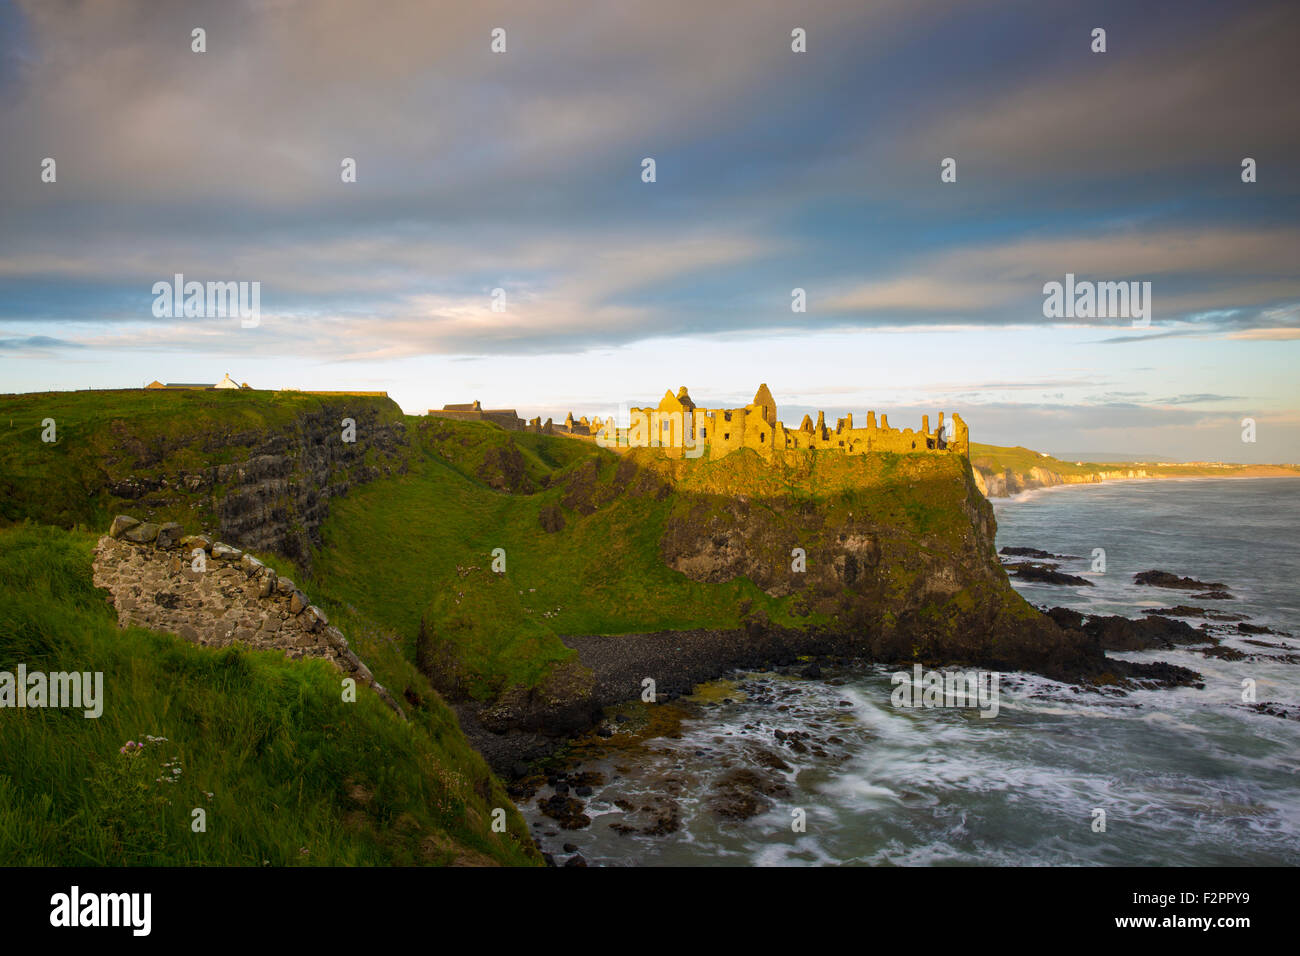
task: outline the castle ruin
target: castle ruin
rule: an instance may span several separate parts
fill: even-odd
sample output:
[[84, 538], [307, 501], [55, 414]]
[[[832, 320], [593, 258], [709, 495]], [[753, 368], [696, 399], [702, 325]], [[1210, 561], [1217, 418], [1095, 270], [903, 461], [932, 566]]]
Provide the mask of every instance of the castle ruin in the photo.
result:
[[520, 431], [527, 429], [525, 424], [514, 409], [484, 409], [480, 401], [476, 400], [470, 403], [444, 405], [441, 410], [429, 409], [427, 413], [428, 417], [449, 419], [463, 421], [483, 421], [492, 422], [507, 430]]
[[632, 408], [630, 428], [618, 429], [612, 419], [588, 429], [604, 447], [660, 447], [696, 457], [703, 453], [716, 458], [748, 447], [767, 457], [779, 451], [808, 450], [836, 450], [846, 454], [931, 452], [969, 455], [968, 426], [956, 412], [946, 425], [943, 411], [939, 412], [935, 430], [931, 432], [929, 415], [923, 416], [920, 430], [891, 428], [884, 413], [877, 424], [875, 411], [867, 413], [865, 426], [855, 426], [852, 413], [838, 419], [833, 428], [826, 424], [824, 412], [819, 412], [815, 422], [806, 414], [797, 430], [788, 427], [779, 419], [775, 401], [766, 383], [759, 387], [752, 402], [742, 408], [710, 409], [696, 406], [684, 385], [675, 395], [669, 389], [655, 408]]
[[666, 392], [656, 407], [630, 408], [630, 427], [620, 429], [613, 418], [566, 416], [563, 422], [533, 418], [526, 423], [512, 410], [484, 410], [480, 403], [444, 406], [441, 411], [429, 410], [429, 416], [474, 421], [491, 421], [506, 429], [588, 439], [613, 450], [637, 447], [663, 448], [668, 455], [720, 457], [748, 447], [769, 458], [776, 452], [804, 450], [832, 450], [850, 454], [865, 454], [873, 452], [969, 454], [968, 427], [958, 413], [945, 423], [945, 412], [939, 412], [934, 432], [930, 427], [930, 415], [923, 415], [920, 430], [891, 428], [886, 415], [867, 412], [865, 425], [856, 427], [851, 412], [828, 427], [824, 412], [818, 412], [816, 423], [806, 414], [797, 430], [786, 426], [778, 417], [776, 403], [768, 386], [762, 383], [751, 402], [742, 408], [712, 409], [696, 406], [685, 387]]

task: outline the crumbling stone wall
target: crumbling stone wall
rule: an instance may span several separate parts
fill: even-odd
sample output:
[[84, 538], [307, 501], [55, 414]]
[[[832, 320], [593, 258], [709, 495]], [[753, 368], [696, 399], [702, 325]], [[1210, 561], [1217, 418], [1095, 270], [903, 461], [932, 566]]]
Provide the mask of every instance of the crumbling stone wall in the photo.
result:
[[[940, 411], [937, 428], [932, 433], [928, 414], [923, 417], [921, 430], [891, 428], [883, 413], [877, 427], [875, 412], [868, 412], [866, 427], [854, 427], [852, 414], [838, 420], [833, 429], [826, 425], [824, 412], [819, 412], [815, 426], [807, 414], [798, 429], [788, 428], [778, 418], [776, 403], [767, 385], [762, 384], [750, 404], [738, 409], [707, 409], [696, 406], [683, 385], [676, 396], [669, 390], [656, 408], [631, 408], [631, 428], [618, 430], [612, 419], [586, 430], [596, 432], [605, 446], [662, 447], [668, 457], [682, 457], [686, 448], [702, 441], [707, 457], [716, 458], [748, 447], [768, 458], [790, 450], [836, 450], [850, 455], [877, 452], [912, 453], [947, 453], [969, 457], [969, 430], [961, 415], [953, 414], [951, 430], [944, 429], [944, 413]], [[582, 434], [574, 426], [566, 430], [556, 429], [560, 434]]]
[[199, 645], [217, 647], [238, 643], [256, 650], [279, 649], [292, 659], [318, 657], [330, 660], [339, 670], [371, 688], [400, 715], [403, 710], [354, 653], [340, 630], [286, 577], [281, 577], [252, 555], [203, 535], [186, 536], [178, 523], [156, 524], [120, 515], [97, 544], [93, 564], [93, 584], [108, 591], [121, 627], [133, 625], [174, 633]]

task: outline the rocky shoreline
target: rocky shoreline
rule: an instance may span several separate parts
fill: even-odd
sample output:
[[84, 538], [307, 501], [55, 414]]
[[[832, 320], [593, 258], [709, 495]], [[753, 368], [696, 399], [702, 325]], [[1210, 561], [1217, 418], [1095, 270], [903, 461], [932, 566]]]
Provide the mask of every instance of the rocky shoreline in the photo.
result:
[[[867, 636], [787, 630], [751, 620], [745, 628], [611, 636], [571, 636], [563, 638], [591, 677], [589, 697], [559, 725], [548, 724], [545, 708], [493, 711], [484, 723], [485, 710], [461, 714], [469, 738], [507, 780], [516, 805], [532, 807], [534, 836], [550, 865], [578, 867], [589, 865], [582, 852], [583, 834], [600, 819], [618, 834], [667, 835], [681, 828], [680, 799], [690, 796], [718, 820], [747, 820], [781, 801], [796, 759], [836, 762], [850, 758], [850, 749], [833, 730], [836, 709], [853, 707], [851, 700], [830, 701], [824, 713], [813, 713], [790, 697], [804, 680], [828, 687], [854, 680], [875, 665], [913, 663], [871, 656]], [[1197, 672], [1171, 663], [1126, 661], [1103, 653], [1183, 648], [1219, 659], [1238, 660], [1255, 657], [1225, 643], [1226, 636], [1277, 635], [1272, 629], [1248, 623], [1248, 615], [1173, 603], [1168, 608], [1150, 608], [1138, 618], [1085, 613], [1062, 607], [1038, 608], [1063, 633], [1077, 635], [1102, 651], [1109, 672], [1064, 680], [1073, 692], [1121, 698], [1135, 688], [1205, 687]], [[642, 768], [641, 760], [659, 761], [664, 743], [681, 740], [683, 723], [699, 718], [710, 708], [735, 703], [731, 698], [711, 700], [709, 694], [745, 699], [788, 721], [769, 741], [746, 744], [740, 764], [723, 766], [705, 782], [665, 768]], [[1228, 585], [1151, 570], [1134, 576], [1137, 585], [1230, 601]], [[1071, 558], [1031, 548], [1008, 548], [1002, 554], [1039, 565]], [[1300, 651], [1287, 641], [1244, 639], [1262, 649]], [[1295, 719], [1288, 710], [1260, 704], [1261, 713]], [[1260, 657], [1300, 664], [1300, 655], [1271, 653]], [[663, 793], [646, 792], [646, 775], [662, 783]], [[654, 681], [654, 698], [643, 697], [646, 677]], [[1008, 687], [1031, 675], [1005, 673]], [[958, 666], [960, 662], [931, 661], [926, 666]]]
[[[518, 779], [531, 773], [531, 765], [585, 735], [612, 736], [608, 711], [641, 702], [646, 677], [654, 681], [655, 703], [671, 703], [691, 695], [700, 684], [718, 680], [738, 671], [787, 672], [818, 679], [823, 669], [838, 670], [876, 664], [911, 665], [915, 661], [871, 656], [865, 637], [828, 631], [806, 632], [756, 624], [744, 629], [676, 631], [633, 635], [564, 637], [565, 643], [577, 652], [579, 662], [595, 679], [579, 697], [542, 700], [538, 695], [522, 695], [485, 705], [462, 701], [456, 707], [465, 734], [492, 767], [506, 779]], [[1140, 663], [1103, 656], [1104, 670], [1074, 677], [1047, 675], [1086, 687], [1095, 686], [1122, 692], [1123, 688], [1201, 686], [1201, 676], [1189, 669], [1162, 662]], [[1054, 624], [1106, 650], [1105, 642], [1080, 620], [1044, 613]], [[1161, 633], [1162, 621], [1148, 618], [1128, 622], [1137, 633]], [[973, 662], [921, 660], [926, 667], [967, 666]], [[1153, 638], [1141, 646], [1173, 647], [1174, 641], [1159, 643]], [[1116, 650], [1133, 648], [1114, 640]]]
[[[546, 692], [508, 695], [490, 704], [463, 701], [456, 705], [465, 734], [499, 774], [514, 781], [530, 774], [532, 765], [585, 735], [614, 735], [608, 718], [609, 710], [640, 703], [652, 679], [655, 703], [670, 703], [691, 695], [698, 686], [739, 671], [778, 672], [793, 670], [803, 676], [817, 677], [823, 667], [832, 670], [871, 664], [909, 664], [914, 660], [874, 653], [870, 636], [825, 629], [800, 630], [777, 627], [760, 616], [749, 619], [745, 627], [729, 630], [703, 629], [620, 635], [569, 635], [562, 640], [578, 654], [568, 674], [569, 686], [551, 686]], [[1208, 657], [1236, 660], [1250, 656], [1222, 644], [1228, 634], [1270, 635], [1273, 630], [1248, 623], [1248, 616], [1188, 605], [1178, 605], [1165, 609], [1148, 609], [1140, 618], [1086, 614], [1063, 607], [1038, 607], [1048, 625], [1097, 650], [1103, 665], [1067, 674], [1050, 667], [992, 665], [991, 669], [1034, 672], [1080, 686], [1110, 688], [1204, 686], [1199, 674], [1187, 668], [1163, 662], [1142, 663], [1105, 656], [1105, 651], [1165, 650], [1188, 646]], [[1135, 583], [1165, 589], [1198, 592], [1196, 598], [1231, 599], [1224, 583], [1198, 581], [1156, 569], [1135, 575]], [[1053, 562], [1072, 558], [1033, 548], [1003, 548], [1003, 557], [1022, 559], [1007, 566], [1011, 575], [1021, 566], [1053, 571]], [[921, 660], [926, 667], [989, 665], [989, 661]], [[1049, 573], [1033, 578], [1044, 583], [1076, 584], [1076, 576], [1061, 574], [1058, 581]], [[1290, 645], [1259, 641], [1261, 647], [1293, 649]], [[1203, 618], [1198, 628], [1181, 618]]]
[[691, 694], [698, 684], [718, 679], [739, 668], [772, 669], [791, 665], [803, 657], [835, 659], [860, 655], [862, 639], [823, 630], [793, 630], [754, 621], [744, 628], [725, 630], [700, 629], [642, 634], [566, 636], [561, 639], [577, 653], [578, 664], [591, 674], [578, 697], [544, 700], [542, 695], [508, 695], [488, 706], [466, 701], [455, 705], [466, 736], [498, 773], [513, 779], [527, 773], [527, 764], [550, 754], [576, 736], [597, 730], [606, 709], [642, 699], [645, 678], [653, 679], [656, 702], [670, 702]]
[[[827, 659], [823, 664], [800, 662], [771, 669], [739, 671], [671, 701], [654, 705], [639, 701], [610, 708], [599, 729], [572, 739], [559, 754], [540, 762], [510, 784], [509, 793], [518, 806], [531, 807], [533, 836], [548, 865], [589, 866], [581, 850], [596, 834], [592, 827], [605, 826], [620, 836], [664, 837], [677, 832], [684, 826], [682, 800], [698, 797], [705, 811], [719, 821], [735, 823], [751, 819], [791, 795], [792, 775], [812, 761], [842, 762], [851, 758], [852, 745], [836, 732], [836, 723], [846, 717], [852, 702], [842, 699], [814, 709], [803, 692], [813, 680], [828, 688], [842, 685], [864, 662]], [[798, 722], [797, 730], [774, 727], [745, 742], [735, 754], [696, 749], [681, 750], [680, 757], [717, 758], [718, 764], [706, 759], [706, 765], [718, 772], [705, 779], [671, 759], [663, 764], [664, 746], [681, 741], [687, 729], [717, 708], [728, 708], [743, 700], [749, 708], [759, 708], [785, 723]], [[746, 731], [760, 729], [751, 722]]]
[[[1224, 637], [1244, 635], [1278, 635], [1272, 628], [1249, 623], [1250, 615], [1187, 604], [1178, 604], [1169, 607], [1144, 609], [1140, 618], [1085, 613], [1060, 606], [1039, 608], [1063, 629], [1081, 631], [1097, 641], [1104, 651], [1168, 650], [1177, 647], [1190, 647], [1205, 656], [1229, 660], [1251, 660], [1252, 655], [1223, 645]], [[1046, 584], [1093, 586], [1091, 581], [1055, 571], [1058, 565], [1050, 562], [1078, 558], [1025, 547], [1005, 547], [999, 552], [1011, 576]], [[1132, 578], [1135, 585], [1172, 591], [1193, 592], [1190, 599], [1202, 601], [1232, 601], [1234, 596], [1223, 582], [1207, 582], [1157, 569], [1137, 572]], [[1289, 644], [1250, 641], [1258, 646], [1288, 650], [1297, 650]], [[1290, 663], [1300, 663], [1300, 657], [1285, 655], [1280, 658]], [[1186, 622], [1190, 619], [1203, 621], [1198, 627]]]

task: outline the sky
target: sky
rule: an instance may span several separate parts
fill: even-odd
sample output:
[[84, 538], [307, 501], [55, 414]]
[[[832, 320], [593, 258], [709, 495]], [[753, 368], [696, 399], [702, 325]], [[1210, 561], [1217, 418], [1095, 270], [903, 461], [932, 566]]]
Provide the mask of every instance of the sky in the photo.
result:
[[[257, 388], [386, 390], [409, 414], [474, 399], [527, 416], [610, 415], [686, 385], [699, 405], [737, 407], [767, 382], [784, 420], [884, 411], [894, 426], [918, 426], [921, 414], [960, 412], [974, 440], [1058, 453], [1255, 462], [1300, 462], [1300, 109], [1299, 7], [1292, 2], [986, 2], [967, 0], [465, 2], [299, 0], [0, 2], [0, 392], [141, 386], [150, 381], [217, 381], [226, 373]], [[180, 273], [189, 281], [260, 282], [260, 319], [155, 316], [153, 285]], [[1150, 317], [1048, 317], [1044, 286], [1076, 281], [1150, 283]], [[792, 289], [803, 289], [807, 310], [792, 311]], [[1243, 159], [1254, 159], [1255, 182], [1243, 182]]]

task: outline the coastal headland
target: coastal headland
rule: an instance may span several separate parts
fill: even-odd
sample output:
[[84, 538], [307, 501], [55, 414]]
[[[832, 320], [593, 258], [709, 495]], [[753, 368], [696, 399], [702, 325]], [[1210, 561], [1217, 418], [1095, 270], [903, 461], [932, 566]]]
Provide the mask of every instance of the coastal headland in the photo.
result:
[[1191, 462], [1141, 461], [1104, 463], [1062, 460], [1048, 454], [1019, 446], [1009, 447], [971, 443], [970, 458], [977, 486], [986, 497], [1007, 497], [1031, 490], [1073, 484], [1091, 484], [1116, 481], [1202, 478], [1300, 477], [1300, 464], [1242, 464], [1222, 462]]
[[[962, 444], [901, 452], [805, 447], [765, 456], [749, 446], [692, 459], [649, 446], [608, 450], [591, 441], [446, 417], [406, 416], [384, 395], [237, 391], [131, 390], [8, 396], [0, 413], [15, 422], [0, 448], [6, 490], [3, 519], [104, 532], [119, 513], [149, 522], [174, 522], [248, 552], [300, 586], [407, 713], [417, 714], [443, 699], [456, 709], [465, 732], [500, 772], [595, 723], [602, 707], [638, 696], [647, 677], [668, 695], [737, 667], [787, 663], [809, 656], [1032, 671], [1065, 680], [1117, 687], [1136, 680], [1186, 684], [1195, 676], [1110, 659], [1095, 637], [1045, 616], [1015, 593], [994, 551], [994, 514]], [[57, 442], [42, 442], [41, 421], [58, 422]], [[776, 426], [760, 401], [755, 418], [775, 434]]]

